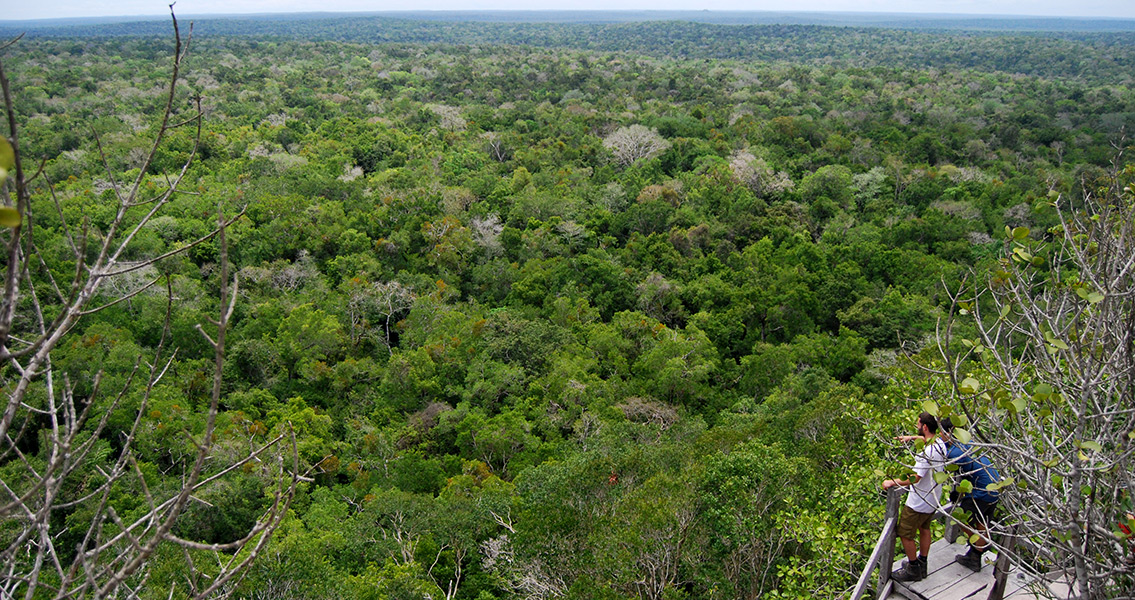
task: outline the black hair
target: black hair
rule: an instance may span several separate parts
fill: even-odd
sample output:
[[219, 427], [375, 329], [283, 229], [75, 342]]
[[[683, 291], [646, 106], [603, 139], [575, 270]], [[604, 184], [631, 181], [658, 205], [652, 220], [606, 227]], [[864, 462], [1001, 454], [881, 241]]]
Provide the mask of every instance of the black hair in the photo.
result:
[[935, 416], [927, 412], [922, 412], [919, 417], [919, 422], [924, 425], [927, 426], [931, 434], [936, 434], [938, 430], [938, 421]]
[[952, 433], [954, 426], [950, 417], [945, 418], [941, 419], [939, 423], [942, 430], [947, 433]]

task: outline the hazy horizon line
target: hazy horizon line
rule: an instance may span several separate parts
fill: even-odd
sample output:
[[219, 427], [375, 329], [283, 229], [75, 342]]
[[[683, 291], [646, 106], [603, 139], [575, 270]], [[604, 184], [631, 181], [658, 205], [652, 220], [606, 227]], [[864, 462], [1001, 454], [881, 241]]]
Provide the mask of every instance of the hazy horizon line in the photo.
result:
[[[1135, 17], [1121, 17], [1086, 15], [1046, 15], [1003, 13], [958, 13], [936, 12], [823, 10], [749, 10], [727, 9], [652, 9], [600, 8], [574, 9], [552, 8], [498, 9], [408, 9], [386, 10], [333, 10], [297, 11], [178, 13], [178, 19], [197, 18], [259, 18], [279, 16], [293, 17], [307, 15], [313, 16], [328, 15], [338, 16], [361, 15], [375, 16], [390, 15], [401, 15], [554, 14], [686, 14], [757, 15], [830, 15], [841, 16], [931, 18], [948, 19], [1019, 19], [1104, 21], [1127, 22], [1135, 21]], [[118, 20], [138, 21], [168, 18], [170, 13], [154, 13], [52, 17], [40, 17], [21, 19], [0, 19], [0, 23], [41, 23], [82, 21], [111, 22]]]

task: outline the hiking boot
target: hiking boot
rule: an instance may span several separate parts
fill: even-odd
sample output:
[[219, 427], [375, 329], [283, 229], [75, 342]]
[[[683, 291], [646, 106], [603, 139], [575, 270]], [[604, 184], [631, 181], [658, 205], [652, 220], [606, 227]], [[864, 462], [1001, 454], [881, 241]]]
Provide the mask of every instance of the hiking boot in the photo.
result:
[[982, 552], [976, 550], [971, 546], [965, 555], [955, 555], [955, 562], [969, 569], [974, 572], [980, 572], [982, 568]]
[[905, 569], [908, 565], [912, 565], [912, 568], [917, 569], [917, 570], [923, 579], [927, 576], [928, 566], [928, 558], [920, 556], [912, 563], [908, 560], [904, 559], [901, 566]]
[[913, 582], [920, 581], [925, 578], [925, 574], [920, 566], [920, 561], [917, 560], [913, 562], [904, 561], [902, 568], [891, 573], [891, 579], [898, 582]]

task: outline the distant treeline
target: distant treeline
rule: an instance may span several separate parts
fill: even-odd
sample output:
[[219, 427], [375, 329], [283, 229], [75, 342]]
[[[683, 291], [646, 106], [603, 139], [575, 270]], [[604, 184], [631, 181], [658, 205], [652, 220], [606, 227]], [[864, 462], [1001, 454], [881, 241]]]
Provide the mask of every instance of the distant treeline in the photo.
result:
[[[850, 67], [883, 66], [901, 68], [979, 69], [1046, 77], [1077, 78], [1093, 83], [1130, 84], [1135, 67], [1135, 22], [1112, 20], [1011, 19], [890, 16], [867, 27], [838, 27], [807, 24], [728, 24], [684, 21], [582, 22], [587, 16], [607, 13], [550, 13], [562, 22], [525, 22], [537, 13], [490, 12], [486, 13], [407, 13], [403, 16], [347, 16], [318, 14], [228, 18], [218, 17], [195, 20], [196, 36], [250, 36], [279, 40], [339, 41], [376, 44], [391, 43], [476, 45], [495, 44], [579, 49], [602, 52], [625, 52], [684, 59], [734, 59], [747, 61], [808, 63]], [[164, 20], [130, 22], [56, 25], [48, 21], [0, 24], [0, 37], [23, 33], [30, 37], [104, 38], [122, 36], [164, 36], [169, 24]], [[658, 19], [689, 17], [702, 13], [611, 13], [613, 20], [636, 15]], [[703, 13], [734, 23], [762, 13]], [[1062, 32], [1005, 32], [980, 29], [1025, 29], [1049, 26]], [[960, 29], [953, 31], [914, 31], [919, 28]], [[782, 21], [804, 20], [801, 16], [786, 14]], [[828, 25], [845, 25], [831, 14]], [[843, 15], [856, 25], [854, 15]], [[1097, 31], [1069, 31], [1081, 28]], [[1127, 31], [1101, 31], [1110, 28]]]

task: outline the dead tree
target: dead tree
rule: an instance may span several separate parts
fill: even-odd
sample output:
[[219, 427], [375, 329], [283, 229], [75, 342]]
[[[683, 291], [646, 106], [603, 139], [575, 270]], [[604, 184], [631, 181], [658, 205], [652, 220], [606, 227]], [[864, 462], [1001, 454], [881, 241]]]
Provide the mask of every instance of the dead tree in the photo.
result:
[[1053, 192], [1050, 199], [1059, 214], [1059, 224], [1042, 232], [1006, 228], [1005, 255], [987, 272], [975, 273], [967, 283], [952, 292], [952, 309], [939, 330], [936, 361], [923, 365], [951, 385], [940, 411], [966, 424], [959, 436], [990, 456], [1005, 478], [1002, 503], [1006, 515], [1037, 554], [1021, 567], [1043, 571], [1047, 577], [1063, 579], [1079, 599], [1110, 597], [1130, 576], [1126, 563], [1134, 542], [1119, 526], [1130, 526], [1131, 501], [1135, 498], [1135, 219], [1135, 194], [1130, 183], [1135, 168], [1118, 169], [1118, 162], [1109, 182], [1073, 201]]
[[[175, 47], [158, 126], [134, 181], [119, 182], [100, 143], [99, 148], [117, 202], [113, 218], [98, 232], [88, 222], [67, 224], [58, 199], [55, 204], [75, 266], [70, 281], [58, 281], [46, 267], [45, 250], [37, 245], [35, 210], [56, 198], [41, 166], [30, 171], [21, 150], [18, 121], [9, 82], [0, 61], [0, 80], [9, 136], [0, 143], [0, 191], [4, 244], [4, 287], [0, 307], [0, 387], [3, 391], [3, 412], [0, 418], [0, 586], [0, 598], [134, 597], [147, 580], [149, 562], [160, 547], [182, 547], [186, 563], [185, 594], [194, 597], [214, 596], [227, 591], [264, 546], [284, 516], [295, 487], [297, 459], [291, 434], [280, 435], [217, 467], [212, 460], [221, 395], [221, 372], [227, 328], [236, 296], [236, 278], [230, 282], [225, 231], [231, 221], [218, 206], [218, 225], [208, 235], [167, 253], [128, 261], [136, 235], [174, 200], [196, 154], [202, 127], [201, 99], [195, 97], [188, 111], [174, 107], [179, 78], [192, 36], [183, 37], [171, 9]], [[192, 246], [216, 239], [220, 250], [220, 315], [210, 326], [198, 328], [215, 350], [213, 385], [203, 432], [185, 433], [194, 450], [175, 475], [176, 489], [152, 487], [137, 462], [134, 446], [152, 391], [175, 361], [168, 327], [173, 295], [167, 280], [167, 317], [160, 343], [149, 357], [139, 357], [121, 387], [103, 390], [104, 372], [79, 374], [60, 372], [52, 365], [52, 354], [85, 317], [137, 296], [162, 280], [160, 275], [140, 286], [114, 284]], [[258, 473], [272, 493], [272, 502], [245, 536], [230, 543], [206, 544], [175, 535], [175, 525], [189, 504], [210, 486], [237, 471]], [[179, 127], [195, 130], [193, 151], [155, 194], [146, 193], [146, 175], [168, 134]], [[131, 395], [142, 398], [131, 427], [111, 441], [114, 454], [95, 458], [96, 448], [107, 447], [108, 421]], [[144, 497], [143, 510], [126, 517], [115, 512], [113, 497], [124, 492]], [[88, 376], [93, 383], [80, 393], [72, 382], [74, 375]], [[193, 556], [214, 556], [207, 568], [194, 568]], [[89, 515], [83, 522], [63, 518], [73, 514]]]

